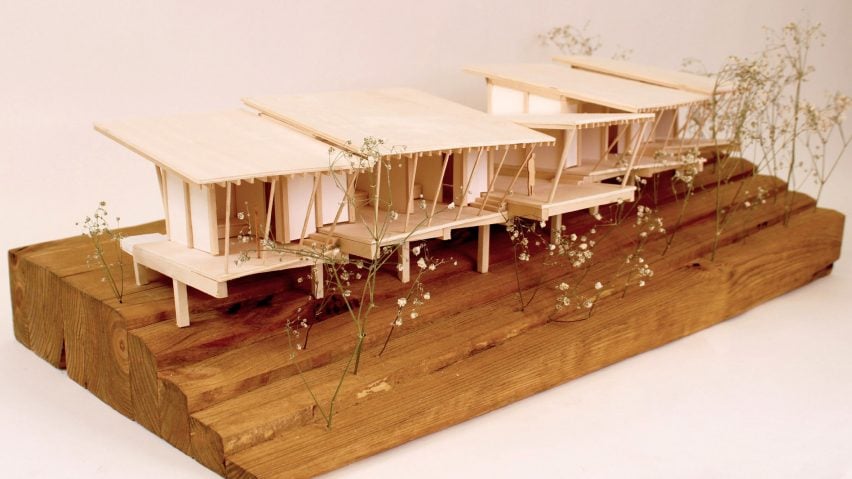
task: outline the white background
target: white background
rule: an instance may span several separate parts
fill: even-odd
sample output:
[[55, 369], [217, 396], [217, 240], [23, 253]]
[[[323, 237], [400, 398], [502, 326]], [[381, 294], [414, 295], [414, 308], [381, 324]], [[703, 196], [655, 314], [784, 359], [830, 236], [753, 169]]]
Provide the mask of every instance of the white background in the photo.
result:
[[[73, 224], [103, 198], [127, 225], [157, 219], [162, 215], [151, 166], [91, 130], [94, 120], [236, 107], [244, 95], [409, 85], [479, 108], [484, 106], [484, 82], [461, 71], [465, 63], [545, 61], [554, 51], [541, 46], [535, 36], [561, 23], [584, 24], [601, 35], [608, 55], [617, 44], [634, 49], [633, 61], [677, 68], [684, 57], [699, 57], [714, 69], [730, 54], [750, 55], [762, 42], [761, 25], [778, 27], [804, 15], [823, 23], [828, 43], [811, 57], [819, 70], [808, 87], [818, 100], [827, 89], [851, 92], [852, 3], [847, 0], [742, 2], [733, 0], [677, 1], [370, 1], [144, 2], [127, 0], [56, 2], [0, 0], [0, 204], [2, 208], [0, 250], [78, 233]], [[332, 477], [727, 477], [852, 478], [852, 262], [843, 258], [831, 276], [723, 324], [482, 417], [335, 472]], [[0, 456], [5, 477], [215, 477], [213, 473], [105, 405], [13, 340], [5, 252], [0, 260]], [[848, 184], [852, 171], [848, 155], [825, 196], [824, 205], [852, 214]]]

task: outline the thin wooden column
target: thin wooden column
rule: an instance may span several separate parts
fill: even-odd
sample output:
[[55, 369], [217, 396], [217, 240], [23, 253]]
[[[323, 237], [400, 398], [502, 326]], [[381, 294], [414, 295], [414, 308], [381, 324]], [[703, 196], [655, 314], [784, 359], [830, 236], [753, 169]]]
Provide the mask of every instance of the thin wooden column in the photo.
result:
[[410, 282], [410, 245], [408, 241], [401, 243], [398, 249], [398, 263], [400, 266], [397, 270], [398, 277], [401, 282], [406, 283]]
[[317, 261], [311, 266], [312, 286], [312, 293], [315, 299], [319, 299], [324, 297], [324, 263]]
[[429, 215], [428, 226], [431, 226], [432, 220], [435, 214], [436, 209], [439, 199], [441, 195], [441, 191], [443, 184], [443, 180], [449, 160], [451, 153], [446, 153], [443, 162], [441, 173], [438, 180], [435, 194], [432, 205], [431, 210]]
[[571, 146], [574, 142], [574, 139], [577, 134], [577, 129], [571, 129], [569, 133], [568, 139], [566, 140], [562, 156], [555, 175], [552, 188], [548, 198], [548, 203], [552, 203], [554, 201], [555, 197], [567, 158]]
[[269, 240], [271, 224], [273, 207], [274, 205], [275, 193], [277, 185], [277, 178], [274, 178], [271, 183], [270, 192], [266, 217], [266, 225], [264, 239], [268, 241]]
[[308, 206], [306, 212], [306, 214], [300, 236], [300, 246], [306, 237], [308, 225], [312, 209], [312, 208], [316, 208], [316, 198], [317, 190], [319, 185], [320, 177], [315, 173], [314, 178], [313, 187]]
[[224, 271], [227, 275], [229, 271], [230, 258], [229, 260], [230, 244], [231, 208], [231, 198], [232, 186], [231, 182], [227, 182], [226, 185], [225, 218], [225, 227], [224, 250]]
[[510, 193], [521, 172], [525, 169], [527, 164], [531, 157], [534, 157], [535, 146], [533, 146], [514, 176], [512, 181], [506, 190], [503, 194], [499, 203], [502, 204], [506, 199]]
[[[622, 181], [622, 186], [626, 186], [630, 180], [630, 179], [635, 162], [639, 153], [639, 148], [635, 148], [626, 172]], [[639, 138], [643, 135], [647, 125], [647, 122], [644, 122], [640, 131]], [[644, 146], [642, 149], [644, 153]]]
[[186, 327], [190, 325], [190, 321], [187, 288], [186, 284], [174, 279], [173, 280], [173, 288], [176, 317], [176, 323], [178, 327]]
[[550, 243], [556, 245], [561, 237], [562, 227], [562, 215], [560, 214], [558, 215], [554, 215], [549, 218], [550, 230]]
[[477, 262], [477, 271], [481, 273], [486, 273], [489, 271], [490, 249], [490, 225], [480, 225], [478, 228]]
[[412, 160], [410, 157], [408, 164], [410, 171], [408, 177], [408, 190], [404, 231], [408, 231], [410, 217], [413, 209], [413, 194], [416, 170], [418, 165], [418, 157], [415, 155]]

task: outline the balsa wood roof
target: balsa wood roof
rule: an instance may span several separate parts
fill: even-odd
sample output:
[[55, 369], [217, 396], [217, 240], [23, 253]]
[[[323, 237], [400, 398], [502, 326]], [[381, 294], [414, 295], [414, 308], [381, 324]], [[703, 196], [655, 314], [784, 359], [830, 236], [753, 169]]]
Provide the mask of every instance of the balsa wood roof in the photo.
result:
[[716, 84], [716, 77], [699, 75], [691, 73], [651, 66], [638, 64], [622, 60], [617, 60], [603, 57], [587, 56], [554, 56], [554, 61], [580, 69], [645, 82], [651, 84], [693, 92], [708, 95], [715, 93], [727, 93], [733, 91], [733, 87], [729, 84]]
[[655, 115], [648, 113], [560, 113], [556, 114], [529, 114], [495, 115], [499, 117], [531, 128], [542, 129], [579, 129], [628, 124], [643, 121], [653, 120]]
[[379, 151], [384, 155], [404, 155], [427, 154], [482, 147], [505, 147], [516, 145], [550, 144], [555, 139], [541, 133], [454, 102], [413, 89], [393, 88], [365, 91], [342, 91], [295, 95], [248, 98], [242, 100], [248, 105], [282, 122], [343, 148], [356, 148], [364, 138], [370, 137], [385, 140]]
[[145, 118], [95, 123], [95, 129], [158, 165], [177, 174], [194, 184], [209, 184], [240, 180], [329, 170], [330, 164], [328, 145], [272, 120], [244, 110], [232, 110], [220, 112], [182, 115], [157, 118]]
[[709, 101], [709, 97], [706, 95], [663, 87], [603, 74], [571, 68], [552, 63], [550, 64], [500, 64], [471, 66], [466, 68], [467, 72], [483, 76], [496, 84], [547, 96], [559, 96], [578, 101], [604, 106], [625, 112], [654, 112]]

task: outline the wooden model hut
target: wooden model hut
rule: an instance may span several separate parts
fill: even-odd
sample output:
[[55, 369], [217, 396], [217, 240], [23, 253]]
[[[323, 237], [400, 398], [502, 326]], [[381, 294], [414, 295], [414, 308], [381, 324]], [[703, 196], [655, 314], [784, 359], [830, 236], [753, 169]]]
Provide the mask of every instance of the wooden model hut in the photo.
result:
[[[468, 206], [492, 184], [491, 166], [494, 156], [515, 149], [531, 149], [555, 143], [552, 137], [450, 101], [413, 89], [395, 88], [364, 91], [346, 91], [243, 99], [246, 104], [281, 122], [356, 155], [361, 154], [353, 143], [369, 137], [380, 138], [378, 165], [368, 174], [361, 174], [354, 182], [354, 196], [361, 198], [354, 213], [355, 221], [319, 230], [338, 239], [341, 252], [371, 258], [378, 248], [400, 244], [400, 280], [409, 280], [409, 242], [429, 238], [449, 238], [453, 229], [479, 227], [478, 272], [488, 272], [489, 225], [507, 221], [500, 210]], [[376, 232], [384, 224], [389, 224], [381, 236]]]
[[[608, 153], [625, 153], [637, 140], [640, 156], [635, 166], [635, 174], [642, 176], [680, 167], [679, 163], [668, 158], [657, 158], [656, 153], [662, 151], [674, 153], [715, 146], [714, 142], [694, 136], [688, 137], [686, 128], [711, 102], [711, 94], [673, 88], [613, 75], [557, 64], [499, 64], [467, 67], [467, 71], [484, 77], [487, 81], [488, 111], [495, 114], [614, 113], [612, 112], [653, 114], [653, 122], [643, 133], [638, 125], [624, 125], [607, 129], [607, 144], [612, 143], [614, 147]], [[608, 176], [600, 171], [618, 168], [618, 156], [613, 156], [598, 164], [590, 172], [580, 168], [575, 172], [592, 180]]]
[[[154, 163], [160, 187], [166, 222], [166, 234], [128, 237], [122, 240], [122, 247], [132, 254], [138, 283], [146, 283], [148, 269], [173, 278], [177, 325], [190, 325], [186, 285], [218, 298], [228, 297], [228, 280], [270, 271], [313, 266], [314, 295], [322, 296], [322, 267], [311, 261], [310, 245], [301, 244], [320, 225], [332, 222], [343, 196], [333, 176], [346, 177], [347, 163], [329, 167], [328, 145], [269, 119], [247, 111], [232, 111], [97, 123], [97, 130]], [[305, 249], [305, 253], [261, 254], [263, 243], [272, 240]], [[349, 211], [343, 211], [345, 221]]]

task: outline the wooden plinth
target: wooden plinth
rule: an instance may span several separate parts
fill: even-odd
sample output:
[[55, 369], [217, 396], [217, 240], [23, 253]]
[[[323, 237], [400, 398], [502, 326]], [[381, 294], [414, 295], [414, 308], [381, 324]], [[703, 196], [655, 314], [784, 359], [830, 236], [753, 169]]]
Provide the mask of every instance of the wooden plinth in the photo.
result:
[[[404, 289], [391, 270], [380, 276], [378, 308], [371, 318], [359, 375], [347, 378], [340, 395], [332, 431], [321, 423], [292, 361], [283, 324], [305, 302], [306, 288], [295, 281], [298, 271], [282, 272], [237, 280], [229, 285], [230, 296], [222, 301], [190, 291], [192, 326], [182, 329], [175, 327], [171, 282], [156, 281], [142, 287], [133, 286], [132, 267], [126, 270], [127, 295], [119, 305], [99, 273], [85, 265], [89, 248], [84, 238], [74, 238], [15, 249], [9, 255], [16, 339], [123, 414], [136, 421], [213, 470], [234, 478], [305, 477], [321, 473], [484, 413], [712, 325], [827, 274], [840, 253], [843, 215], [817, 208], [807, 196], [794, 194], [790, 222], [784, 227], [783, 184], [775, 178], [748, 176], [749, 165], [742, 161], [732, 183], [721, 187], [721, 197], [753, 202], [759, 185], [775, 193], [765, 204], [738, 215], [721, 235], [716, 261], [708, 260], [715, 229], [714, 164], [702, 173], [671, 249], [663, 256], [664, 239], [649, 241], [644, 255], [656, 273], [646, 286], [603, 297], [588, 320], [584, 311], [554, 316], [555, 291], [549, 281], [559, 272], [539, 267], [535, 261], [522, 265], [519, 278], [527, 296], [544, 280], [531, 306], [519, 312], [513, 256], [503, 228], [492, 227], [491, 270], [486, 274], [475, 273], [476, 230], [430, 245], [437, 256], [453, 256], [459, 266], [444, 266], [424, 280], [433, 299], [395, 334], [382, 358], [376, 356], [395, 312], [395, 299]], [[314, 326], [307, 349], [295, 357], [319, 396], [327, 399], [354, 345], [351, 320], [339, 315]], [[629, 223], [600, 232], [592, 276], [607, 282], [633, 247], [637, 230]], [[673, 199], [668, 180], [660, 176], [656, 196], [647, 188], [642, 204], [656, 204], [668, 227], [674, 224], [682, 205]], [[565, 215], [567, 231], [586, 232], [594, 221], [586, 214]], [[162, 223], [133, 227], [129, 233], [162, 231]]]

